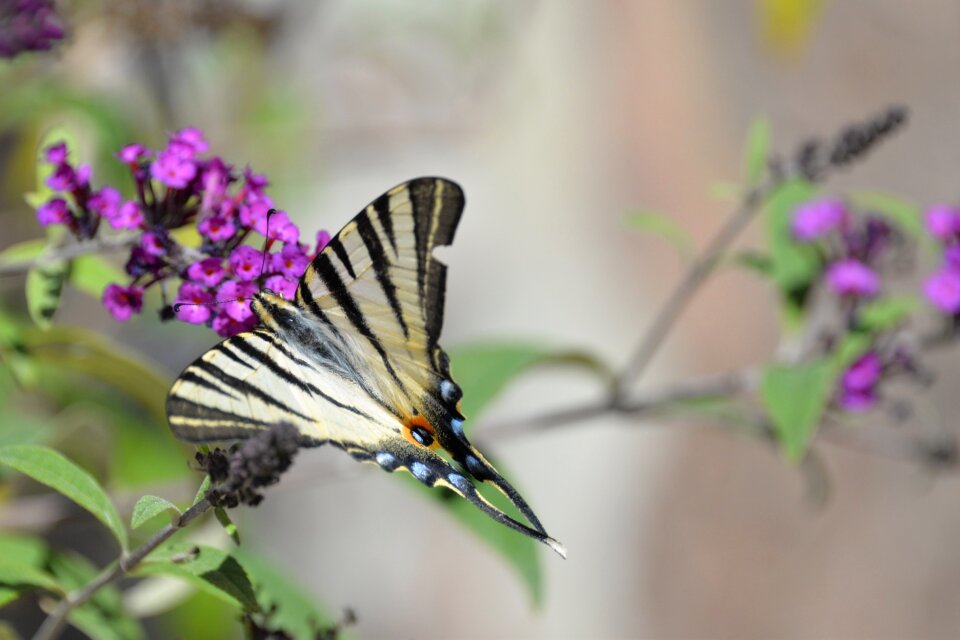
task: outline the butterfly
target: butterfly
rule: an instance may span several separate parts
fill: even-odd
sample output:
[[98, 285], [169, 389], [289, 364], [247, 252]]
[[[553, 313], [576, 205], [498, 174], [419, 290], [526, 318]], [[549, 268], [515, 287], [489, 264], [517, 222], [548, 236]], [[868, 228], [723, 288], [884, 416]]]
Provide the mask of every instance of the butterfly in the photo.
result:
[[[170, 427], [179, 439], [196, 444], [245, 438], [279, 423], [291, 423], [299, 430], [301, 446], [333, 445], [362, 462], [373, 463], [390, 472], [407, 471], [426, 485], [453, 491], [502, 524], [542, 542], [565, 557], [565, 548], [548, 535], [529, 505], [466, 438], [460, 406], [462, 391], [451, 377], [449, 357], [438, 344], [444, 313], [446, 266], [432, 255], [434, 247], [451, 244], [464, 207], [464, 193], [456, 183], [442, 178], [422, 177], [400, 184], [377, 198], [344, 226], [308, 266], [291, 301], [266, 290], [254, 295], [250, 307], [261, 323], [255, 328], [222, 341], [184, 369], [169, 391], [166, 408]], [[477, 482], [493, 485], [520, 511], [528, 525], [514, 519], [488, 501], [475, 487]]]

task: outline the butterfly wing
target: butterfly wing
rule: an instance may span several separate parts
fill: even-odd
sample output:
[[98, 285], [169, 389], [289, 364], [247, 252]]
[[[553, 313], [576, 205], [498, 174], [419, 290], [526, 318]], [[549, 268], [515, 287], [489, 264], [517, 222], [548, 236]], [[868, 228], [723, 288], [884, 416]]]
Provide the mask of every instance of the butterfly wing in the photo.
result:
[[[435, 247], [451, 243], [464, 206], [463, 192], [455, 183], [439, 178], [419, 178], [393, 188], [365, 208], [337, 234], [304, 272], [293, 303], [268, 293], [257, 294], [252, 307], [264, 326], [221, 342], [185, 370], [170, 392], [167, 408], [171, 425], [178, 438], [197, 443], [244, 437], [283, 421], [298, 427], [304, 445], [332, 443], [360, 460], [378, 464], [387, 471], [406, 470], [427, 485], [447, 487], [505, 525], [546, 543], [564, 556], [564, 549], [550, 537], [526, 502], [465, 437], [459, 408], [460, 390], [450, 376], [449, 359], [438, 344], [443, 315], [446, 267], [431, 255]], [[472, 481], [488, 482], [507, 496], [532, 526], [519, 523], [488, 502], [476, 489]]]
[[357, 347], [364, 353], [373, 379], [382, 382], [377, 389], [382, 398], [397, 406], [425, 404], [432, 413], [445, 413], [462, 419], [456, 406], [462, 394], [450, 377], [448, 357], [437, 344], [443, 320], [446, 266], [432, 255], [433, 248], [451, 243], [464, 206], [464, 195], [458, 184], [439, 178], [419, 178], [395, 187], [372, 202], [337, 234], [306, 270], [297, 292], [297, 302], [321, 321], [335, 340], [356, 336]]

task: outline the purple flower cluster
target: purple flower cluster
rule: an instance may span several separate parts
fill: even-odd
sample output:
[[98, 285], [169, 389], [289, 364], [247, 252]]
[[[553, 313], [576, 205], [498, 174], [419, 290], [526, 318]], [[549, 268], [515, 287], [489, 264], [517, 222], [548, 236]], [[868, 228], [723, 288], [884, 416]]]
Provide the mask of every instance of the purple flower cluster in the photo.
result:
[[[265, 191], [267, 180], [247, 169], [240, 176], [218, 156], [206, 156], [209, 147], [200, 129], [186, 128], [171, 135], [166, 147], [156, 152], [138, 144], [127, 145], [115, 155], [131, 170], [137, 197], [126, 201], [117, 189], [108, 185], [94, 191], [90, 186], [91, 170], [87, 165], [73, 166], [63, 142], [45, 149], [45, 158], [54, 168], [47, 182], [55, 195], [37, 209], [37, 218], [42, 225], [64, 225], [79, 239], [95, 238], [105, 219], [111, 228], [138, 231], [125, 268], [131, 280], [126, 285], [110, 284], [103, 293], [103, 304], [116, 320], [125, 321], [142, 310], [144, 290], [159, 284], [164, 297], [164, 308], [185, 323], [210, 325], [220, 336], [230, 336], [255, 326], [257, 321], [250, 308], [250, 298], [264, 287], [288, 298], [294, 296], [299, 279], [312, 258], [329, 241], [330, 235], [322, 230], [313, 249], [300, 242], [300, 231], [284, 211], [276, 211]], [[169, 231], [194, 224], [203, 242], [199, 249], [183, 246]], [[172, 307], [167, 303], [166, 284], [171, 279], [181, 280]], [[262, 251], [243, 243], [254, 232], [265, 237]]]
[[960, 207], [945, 205], [934, 205], [927, 209], [925, 216], [926, 229], [943, 246], [944, 264], [926, 279], [923, 286], [924, 295], [931, 304], [943, 312], [952, 315], [960, 315]]
[[64, 25], [57, 13], [52, 0], [0, 0], [0, 58], [12, 58], [24, 51], [41, 51], [50, 50], [54, 42], [63, 38], [65, 34]]
[[849, 301], [857, 301], [874, 297], [880, 292], [881, 282], [876, 264], [888, 246], [893, 233], [892, 228], [882, 219], [872, 216], [857, 218], [853, 216], [843, 201], [835, 199], [823, 199], [804, 203], [797, 208], [792, 218], [791, 229], [795, 240], [805, 243], [819, 242], [825, 248], [827, 259], [825, 278], [828, 287], [836, 294]]

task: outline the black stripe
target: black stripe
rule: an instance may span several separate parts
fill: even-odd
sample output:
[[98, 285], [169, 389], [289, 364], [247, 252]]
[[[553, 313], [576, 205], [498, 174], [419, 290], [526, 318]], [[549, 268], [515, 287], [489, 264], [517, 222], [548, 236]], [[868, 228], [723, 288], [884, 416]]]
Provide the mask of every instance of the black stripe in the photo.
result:
[[421, 300], [424, 296], [426, 272], [430, 258], [428, 254], [430, 229], [433, 218], [433, 210], [436, 204], [434, 196], [435, 186], [433, 180], [418, 180], [410, 183], [408, 187], [411, 201], [414, 226], [415, 245], [417, 257], [417, 269], [418, 290]]
[[248, 369], [252, 369], [255, 367], [234, 353], [230, 347], [234, 340], [228, 340], [219, 344], [215, 349], [240, 365]]
[[369, 218], [366, 214], [361, 214], [356, 220], [358, 230], [370, 256], [379, 283], [393, 311], [396, 320], [403, 332], [405, 338], [409, 338], [409, 333], [396, 292], [396, 288], [388, 272], [389, 267], [382, 243]]
[[274, 332], [260, 331], [253, 332], [263, 340], [270, 342], [270, 344], [291, 361], [300, 366], [311, 369], [314, 371], [319, 371], [316, 367], [314, 363], [299, 357], [291, 351], [281, 339]]
[[380, 356], [388, 372], [405, 392], [405, 388], [390, 362], [384, 348], [378, 338], [371, 331], [361, 311], [326, 254], [321, 253], [315, 261], [315, 268], [330, 293], [341, 307], [352, 324], [371, 344]]
[[355, 273], [350, 259], [343, 244], [340, 240], [338, 236], [330, 240], [327, 246], [333, 250], [351, 277], [355, 278], [357, 277]]
[[398, 252], [391, 214], [389, 208], [389, 194], [384, 193], [371, 204], [386, 235], [396, 255]]
[[261, 389], [244, 380], [231, 375], [216, 365], [205, 361], [199, 361], [195, 366], [211, 375], [229, 387], [243, 394], [252, 396], [271, 406], [309, 422], [314, 422], [311, 418], [284, 404]]
[[[331, 329], [336, 338], [342, 341], [342, 336], [337, 328], [318, 305], [309, 286], [303, 278], [298, 288], [298, 294], [300, 298], [300, 302], [312, 313]], [[326, 257], [322, 252], [314, 261], [310, 268], [317, 272], [321, 257]], [[329, 258], [325, 259], [329, 262]]]
[[[228, 391], [191, 371], [190, 367], [180, 376], [179, 380], [189, 382], [198, 386], [217, 392], [218, 394], [239, 400], [239, 398]], [[186, 399], [176, 395], [172, 395], [171, 398], [179, 398]]]
[[266, 366], [269, 370], [289, 384], [298, 388], [305, 392], [318, 396], [336, 406], [368, 419], [373, 420], [371, 416], [351, 405], [342, 402], [325, 393], [314, 385], [298, 377], [289, 371], [283, 368], [275, 361], [267, 356], [266, 351], [260, 351], [241, 336], [236, 336], [229, 341], [246, 355], [258, 361], [262, 366]]

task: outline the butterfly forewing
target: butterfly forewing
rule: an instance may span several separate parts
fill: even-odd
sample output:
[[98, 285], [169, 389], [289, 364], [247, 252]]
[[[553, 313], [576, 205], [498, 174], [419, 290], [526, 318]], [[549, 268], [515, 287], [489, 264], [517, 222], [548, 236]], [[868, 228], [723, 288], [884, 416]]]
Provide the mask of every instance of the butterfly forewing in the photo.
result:
[[304, 274], [297, 293], [297, 302], [327, 326], [334, 335], [353, 336], [390, 402], [416, 406], [427, 393], [440, 405], [453, 409], [460, 392], [451, 382], [447, 358], [437, 343], [443, 320], [446, 267], [431, 254], [435, 247], [451, 243], [464, 206], [463, 191], [454, 183], [440, 178], [420, 178], [394, 188], [370, 204], [347, 225], [316, 258]]

